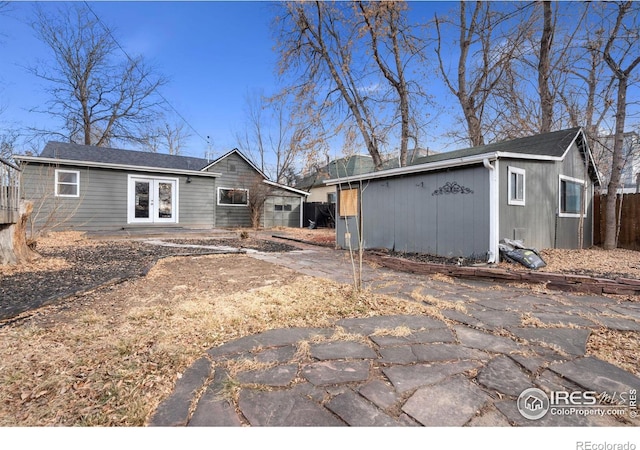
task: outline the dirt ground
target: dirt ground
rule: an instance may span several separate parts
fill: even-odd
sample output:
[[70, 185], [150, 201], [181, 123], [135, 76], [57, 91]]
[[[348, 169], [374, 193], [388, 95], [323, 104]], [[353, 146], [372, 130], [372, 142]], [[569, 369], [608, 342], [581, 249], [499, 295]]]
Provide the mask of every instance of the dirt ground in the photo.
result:
[[[99, 273], [112, 256], [117, 260], [113, 267], [141, 270], [134, 262], [156, 263], [146, 274], [67, 297], [61, 301], [40, 307], [0, 324], [0, 346], [3, 350], [0, 373], [0, 426], [143, 426], [157, 406], [169, 393], [186, 368], [207, 349], [239, 337], [269, 329], [291, 326], [325, 327], [340, 318], [393, 314], [434, 314], [423, 304], [369, 293], [355, 294], [350, 287], [304, 275], [243, 255], [207, 255], [173, 256], [167, 248], [142, 249], [128, 241], [108, 242], [93, 241], [72, 234], [55, 236], [39, 243], [40, 250], [50, 255], [21, 268], [0, 269], [0, 286], [8, 280], [26, 280], [27, 286], [48, 286], [55, 291], [54, 273], [63, 272], [80, 283], [80, 269]], [[590, 352], [614, 363], [627, 362], [635, 358], [640, 341], [636, 332], [611, 333], [595, 332], [590, 344]], [[639, 263], [638, 252], [622, 252], [614, 265], [606, 265], [603, 255], [592, 253], [568, 256], [558, 268], [572, 271], [569, 261], [579, 261], [572, 270], [584, 270], [587, 262], [594, 272], [636, 274], [632, 271]], [[315, 241], [330, 245], [332, 230], [291, 230], [288, 235], [304, 241]], [[256, 239], [255, 244], [267, 250], [270, 245]], [[286, 246], [277, 244], [278, 251], [288, 251]], [[94, 265], [88, 264], [90, 254], [94, 254]], [[272, 234], [282, 234], [289, 230], [274, 230]], [[212, 243], [199, 237], [198, 243]]]
[[[426, 314], [430, 310], [423, 305], [368, 293], [355, 294], [350, 287], [307, 276], [240, 254], [222, 255], [165, 256], [145, 275], [84, 292], [35, 309], [0, 323], [0, 346], [3, 350], [0, 373], [0, 426], [142, 426], [189, 366], [208, 349], [242, 336], [280, 327], [326, 327], [339, 318], [394, 314]], [[133, 263], [128, 242], [97, 242], [78, 240], [67, 245], [66, 241], [58, 241], [58, 251], [73, 250], [71, 254], [94, 252], [98, 255], [125, 253]], [[36, 262], [31, 268], [0, 274], [0, 284], [8, 277], [34, 275], [44, 280], [58, 270], [73, 274], [74, 262], [54, 256], [49, 264], [44, 259]], [[49, 241], [41, 246], [50, 245], [52, 253], [57, 244]], [[286, 245], [276, 244], [285, 251]], [[123, 261], [116, 266], [127, 266]]]

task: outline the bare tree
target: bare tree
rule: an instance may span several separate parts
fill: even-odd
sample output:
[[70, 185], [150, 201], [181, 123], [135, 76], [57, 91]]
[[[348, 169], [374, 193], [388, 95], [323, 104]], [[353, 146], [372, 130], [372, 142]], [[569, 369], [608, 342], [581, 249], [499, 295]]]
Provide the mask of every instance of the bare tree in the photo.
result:
[[170, 123], [166, 120], [159, 125], [146, 130], [140, 134], [142, 141], [142, 148], [147, 151], [155, 153], [162, 152], [172, 155], [180, 155], [187, 141], [191, 135], [186, 129], [183, 122]]
[[15, 130], [10, 129], [5, 131], [0, 132], [0, 158], [11, 161], [13, 156], [16, 152], [16, 143], [20, 134]]
[[640, 63], [639, 49], [640, 43], [640, 36], [638, 32], [638, 16], [640, 9], [639, 4], [629, 1], [616, 3], [617, 13], [614, 24], [609, 34], [604, 50], [604, 59], [612, 72], [617, 82], [617, 89], [614, 142], [611, 167], [611, 175], [607, 190], [607, 194], [605, 206], [606, 216], [604, 248], [608, 250], [617, 248], [616, 206], [617, 200], [617, 193], [624, 164], [623, 150], [627, 109], [627, 90], [629, 86], [631, 74]]
[[503, 74], [494, 89], [494, 93], [485, 107], [495, 119], [493, 125], [497, 139], [507, 139], [551, 131], [565, 127], [574, 119], [583, 117], [586, 96], [578, 91], [575, 82], [584, 83], [576, 77], [577, 67], [582, 67], [585, 56], [583, 43], [592, 29], [585, 26], [590, 4], [565, 4], [561, 2], [555, 4], [545, 1], [523, 5], [515, 14], [506, 31], [522, 37], [518, 42], [510, 41], [508, 45], [512, 47], [511, 57], [503, 61]]
[[[460, 103], [466, 127], [466, 137], [473, 146], [484, 145], [486, 140], [485, 133], [494, 133], [492, 119], [486, 115], [487, 104], [490, 98], [495, 95], [500, 82], [505, 85], [510, 82], [504, 79], [516, 51], [520, 47], [528, 31], [526, 26], [514, 27], [505, 32], [500, 30], [507, 21], [527, 7], [519, 5], [515, 11], [496, 11], [490, 2], [476, 1], [469, 13], [467, 8], [471, 3], [460, 0], [457, 21], [450, 22], [436, 16], [435, 21], [437, 36], [435, 51], [438, 61], [439, 72], [447, 87]], [[458, 59], [455, 76], [450, 75], [444, 62], [451, 49], [443, 48], [445, 24], [459, 29], [458, 46]]]
[[257, 175], [250, 180], [248, 199], [247, 199], [252, 227], [255, 229], [259, 228], [264, 210], [264, 206], [267, 199], [271, 192], [271, 187], [265, 183], [263, 177]]
[[551, 2], [547, 0], [543, 2], [543, 27], [540, 42], [538, 69], [538, 89], [540, 97], [540, 133], [550, 133], [553, 121], [554, 101], [549, 84], [551, 76], [551, 52], [555, 29], [554, 18]]
[[386, 138], [385, 129], [379, 122], [380, 115], [376, 115], [376, 106], [372, 96], [377, 79], [367, 77], [355, 68], [359, 62], [356, 46], [359, 31], [352, 13], [352, 7], [349, 3], [316, 1], [312, 2], [282, 2], [282, 12], [276, 23], [278, 30], [279, 71], [297, 76], [297, 82], [289, 89], [295, 96], [300, 115], [307, 117], [307, 123], [319, 126], [332, 120], [332, 131], [336, 133], [356, 129], [378, 169], [382, 168], [381, 146]]
[[51, 99], [44, 110], [34, 110], [49, 114], [60, 119], [64, 130], [63, 138], [88, 145], [106, 146], [115, 141], [141, 142], [141, 137], [137, 134], [140, 127], [153, 121], [156, 117], [161, 101], [155, 94], [165, 81], [162, 77], [156, 76], [151, 68], [147, 67], [142, 58], [118, 58], [119, 47], [108, 28], [83, 4], [75, 4], [58, 8], [55, 16], [46, 12], [41, 6], [36, 9], [36, 19], [32, 26], [36, 35], [52, 52], [54, 63], [50, 65], [42, 63], [30, 68], [31, 72], [48, 83]]
[[284, 96], [277, 96], [273, 98], [267, 98], [260, 92], [254, 92], [246, 95], [245, 100], [246, 104], [245, 109], [247, 121], [242, 131], [237, 133], [236, 137], [240, 148], [254, 160], [260, 168], [270, 179], [283, 184], [290, 184], [293, 180], [298, 159], [318, 142], [313, 137], [309, 125], [301, 121], [294, 121], [295, 117], [291, 112]]
[[411, 87], [418, 88], [417, 84], [411, 83], [406, 74], [410, 60], [415, 56], [421, 54], [424, 45], [412, 32], [405, 14], [407, 7], [405, 3], [392, 1], [382, 2], [356, 2], [364, 25], [364, 30], [369, 36], [369, 46], [377, 66], [395, 94], [392, 98], [392, 103], [396, 103], [400, 122], [400, 139], [399, 160], [402, 167], [407, 165], [408, 140], [412, 137], [416, 148], [418, 145], [417, 133], [411, 129], [412, 122], [416, 115], [412, 103]]

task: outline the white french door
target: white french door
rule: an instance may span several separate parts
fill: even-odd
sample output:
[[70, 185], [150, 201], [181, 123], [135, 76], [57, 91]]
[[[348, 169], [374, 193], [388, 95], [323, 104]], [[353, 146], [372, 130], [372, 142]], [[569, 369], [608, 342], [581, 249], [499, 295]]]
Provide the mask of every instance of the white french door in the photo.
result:
[[178, 218], [177, 200], [178, 196], [177, 190], [178, 179], [129, 176], [128, 187], [128, 223], [178, 223]]

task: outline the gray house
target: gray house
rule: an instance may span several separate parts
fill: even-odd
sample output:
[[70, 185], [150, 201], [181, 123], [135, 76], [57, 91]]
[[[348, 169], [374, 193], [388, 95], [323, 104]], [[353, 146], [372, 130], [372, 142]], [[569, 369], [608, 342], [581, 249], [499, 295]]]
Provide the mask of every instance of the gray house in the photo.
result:
[[54, 142], [49, 142], [39, 156], [20, 156], [16, 158], [22, 168], [22, 198], [34, 202], [32, 218], [34, 230], [43, 229], [97, 231], [150, 228], [182, 228], [205, 229], [217, 227], [250, 227], [249, 199], [258, 193], [266, 198], [262, 226], [301, 226], [301, 205], [305, 196], [305, 192], [272, 182], [236, 149], [213, 161], [199, 158]]
[[420, 158], [413, 165], [361, 175], [330, 180], [325, 183], [338, 186], [337, 244], [344, 248], [358, 248], [358, 236], [362, 235], [364, 248], [382, 248], [411, 253], [422, 253], [449, 257], [458, 256], [495, 261], [499, 259], [499, 241], [503, 238], [522, 240], [528, 246], [539, 248], [578, 248], [581, 228], [584, 248], [593, 244], [593, 193], [600, 180], [583, 129], [575, 128]]

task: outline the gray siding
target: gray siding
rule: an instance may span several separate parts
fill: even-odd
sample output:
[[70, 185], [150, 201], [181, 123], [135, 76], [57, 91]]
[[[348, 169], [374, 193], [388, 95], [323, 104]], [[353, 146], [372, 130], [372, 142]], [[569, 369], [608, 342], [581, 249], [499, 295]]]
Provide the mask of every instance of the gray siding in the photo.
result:
[[[233, 153], [207, 169], [210, 172], [217, 172], [222, 174], [216, 180], [216, 188], [240, 189], [246, 189], [250, 191], [251, 186], [255, 183], [256, 177], [262, 178], [244, 159], [235, 153]], [[248, 206], [240, 205], [223, 205], [217, 204], [217, 189], [214, 195], [216, 197], [215, 224], [216, 227], [250, 227], [251, 223], [250, 214]]]
[[[584, 160], [575, 146], [568, 153], [564, 161], [560, 162], [548, 161], [533, 161], [508, 159], [501, 159], [499, 163], [500, 207], [500, 238], [521, 239], [528, 246], [540, 249], [549, 248], [578, 248], [578, 218], [559, 217], [559, 176], [563, 175], [584, 180], [588, 183], [587, 196], [587, 214], [584, 221], [584, 247], [592, 246], [592, 217], [593, 193], [592, 184], [584, 173]], [[510, 166], [525, 170], [525, 206], [508, 205], [508, 170]]]
[[[178, 178], [178, 223], [134, 224], [127, 224], [128, 192], [128, 175], [151, 176], [149, 172], [141, 172], [69, 166], [50, 166], [35, 164], [26, 164], [23, 173], [23, 198], [34, 202], [34, 212], [32, 216], [35, 231], [41, 228], [87, 231], [104, 231], [138, 227], [173, 227], [210, 228], [213, 227], [215, 178], [191, 176], [191, 183], [186, 183], [186, 176], [180, 175], [162, 174], [154, 175], [160, 178]], [[74, 170], [80, 172], [80, 192], [77, 198], [58, 197], [54, 195], [54, 177], [55, 169]]]
[[[362, 225], [365, 248], [383, 248], [412, 253], [425, 253], [449, 257], [457, 256], [485, 258], [489, 247], [489, 171], [481, 166], [463, 168], [363, 182], [362, 201]], [[336, 225], [338, 244], [344, 247], [346, 243], [344, 236], [346, 225], [344, 218], [339, 218]], [[454, 183], [467, 189], [466, 193], [446, 193], [443, 189], [447, 183]], [[349, 225], [354, 240], [356, 221], [352, 218]]]
[[[264, 227], [269, 228], [282, 226], [283, 227], [301, 227], [301, 196], [286, 190], [273, 187], [270, 195], [265, 202], [262, 221]], [[278, 209], [276, 211], [276, 205], [278, 205]]]
[[[231, 153], [219, 162], [209, 167], [208, 171], [222, 173], [216, 180], [216, 186], [220, 188], [239, 189], [247, 189], [250, 195], [256, 182], [260, 183], [260, 189], [271, 189], [266, 200], [261, 221], [263, 226], [268, 228], [277, 226], [300, 227], [300, 195], [287, 190], [269, 186], [262, 183], [263, 177], [237, 153]], [[218, 205], [216, 196], [215, 226], [220, 227], [251, 227], [250, 211], [248, 206], [228, 205]], [[283, 210], [275, 211], [276, 205], [283, 205]], [[290, 205], [291, 211], [284, 211], [284, 205]]]
[[[567, 156], [560, 166], [560, 174], [585, 181], [587, 183], [586, 196], [586, 216], [584, 220], [584, 247], [587, 248], [593, 246], [593, 194], [594, 190], [593, 185], [586, 171], [584, 159], [579, 151], [575, 148], [567, 154]], [[579, 218], [559, 218], [559, 222], [556, 246], [559, 248], [578, 248], [578, 230]], [[556, 179], [556, 190], [559, 190], [559, 183]], [[556, 196], [556, 205], [558, 201]]]

